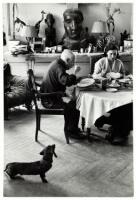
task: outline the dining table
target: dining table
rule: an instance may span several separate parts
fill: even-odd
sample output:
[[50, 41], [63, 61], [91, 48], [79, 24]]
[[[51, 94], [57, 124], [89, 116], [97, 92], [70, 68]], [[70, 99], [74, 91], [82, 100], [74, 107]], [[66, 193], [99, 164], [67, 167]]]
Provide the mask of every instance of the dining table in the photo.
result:
[[76, 106], [77, 108], [80, 112], [80, 118], [82, 118], [82, 129], [86, 128], [88, 136], [89, 135], [91, 134], [91, 128], [94, 124], [97, 119], [106, 113], [112, 110], [113, 109], [129, 103], [133, 102], [133, 91], [132, 87], [121, 87], [114, 91], [115, 90], [111, 90], [105, 89], [104, 91], [101, 87], [97, 87], [93, 85], [93, 87], [79, 88], [77, 86], [77, 101]]

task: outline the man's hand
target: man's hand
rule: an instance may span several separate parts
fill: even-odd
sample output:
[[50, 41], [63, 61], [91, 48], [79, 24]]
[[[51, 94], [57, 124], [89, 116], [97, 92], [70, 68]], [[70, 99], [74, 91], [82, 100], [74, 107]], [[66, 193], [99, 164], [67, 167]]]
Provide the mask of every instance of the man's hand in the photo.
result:
[[103, 78], [106, 74], [106, 72], [102, 71], [101, 74], [101, 75]]
[[61, 91], [59, 91], [58, 93], [57, 91], [57, 95], [60, 99], [60, 97], [64, 97], [65, 95], [65, 93]]

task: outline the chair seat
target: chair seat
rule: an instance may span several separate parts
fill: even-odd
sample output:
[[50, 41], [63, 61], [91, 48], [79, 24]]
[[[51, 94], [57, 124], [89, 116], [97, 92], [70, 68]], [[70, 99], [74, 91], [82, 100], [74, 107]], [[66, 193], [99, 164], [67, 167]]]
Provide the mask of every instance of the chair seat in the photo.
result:
[[38, 102], [38, 110], [37, 110], [39, 114], [50, 114], [59, 115], [63, 115], [64, 113], [64, 109], [62, 108], [57, 109], [55, 108], [46, 108], [40, 103], [42, 102]]

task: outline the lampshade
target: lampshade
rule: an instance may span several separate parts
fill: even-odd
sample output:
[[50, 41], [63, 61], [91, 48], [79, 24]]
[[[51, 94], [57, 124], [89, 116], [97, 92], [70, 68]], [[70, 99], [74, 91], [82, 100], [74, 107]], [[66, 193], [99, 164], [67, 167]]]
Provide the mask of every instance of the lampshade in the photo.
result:
[[33, 38], [37, 37], [37, 32], [35, 28], [35, 26], [31, 26], [27, 25], [28, 26], [24, 26], [21, 33], [21, 36], [25, 37], [29, 37]]
[[102, 20], [98, 21], [95, 21], [92, 28], [92, 33], [108, 33], [108, 30], [107, 25], [105, 21], [100, 21]]

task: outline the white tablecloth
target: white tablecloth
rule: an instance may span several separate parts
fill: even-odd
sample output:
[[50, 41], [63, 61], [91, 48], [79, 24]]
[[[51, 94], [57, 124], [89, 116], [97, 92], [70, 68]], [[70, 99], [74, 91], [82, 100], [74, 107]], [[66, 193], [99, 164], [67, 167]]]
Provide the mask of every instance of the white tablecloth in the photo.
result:
[[120, 91], [113, 93], [108, 92], [104, 91], [83, 91], [79, 93], [80, 98], [78, 98], [80, 102], [78, 102], [77, 109], [81, 110], [80, 111], [80, 116], [85, 118], [85, 127], [89, 128], [95, 123], [96, 119], [103, 115], [105, 113], [115, 108], [129, 103], [133, 101], [133, 94], [132, 90], [130, 91]]

